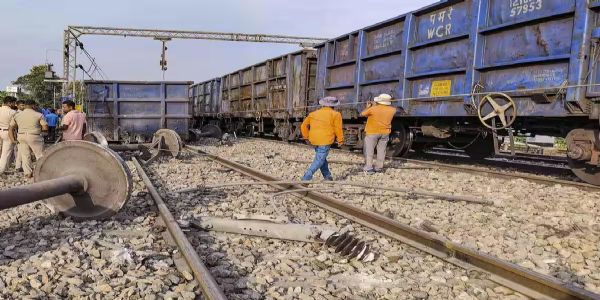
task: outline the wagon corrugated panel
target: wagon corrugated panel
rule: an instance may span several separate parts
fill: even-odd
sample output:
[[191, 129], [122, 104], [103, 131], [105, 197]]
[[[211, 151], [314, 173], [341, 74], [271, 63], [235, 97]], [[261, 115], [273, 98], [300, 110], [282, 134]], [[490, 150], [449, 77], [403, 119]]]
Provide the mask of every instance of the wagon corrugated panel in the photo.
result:
[[186, 140], [188, 136], [188, 125], [191, 118], [191, 109], [189, 94], [189, 87], [192, 82], [144, 82], [122, 81], [85, 81], [88, 92], [87, 109], [89, 130], [102, 132], [109, 141], [134, 142], [146, 142], [151, 141], [153, 134], [158, 130], [164, 128], [175, 130]]
[[221, 78], [216, 78], [207, 81], [196, 84], [191, 86], [189, 91], [190, 93], [190, 99], [193, 104], [193, 113], [194, 117], [199, 117], [205, 115], [213, 115], [219, 113], [220, 109], [219, 105], [220, 100]]
[[348, 115], [356, 116], [363, 103], [382, 93], [388, 93], [400, 100], [396, 103], [402, 116], [472, 116], [482, 93], [505, 92], [515, 99], [519, 116], [562, 116], [587, 114], [592, 97], [600, 97], [598, 60], [600, 53], [597, 43], [600, 36], [599, 1], [571, 0], [487, 0], [455, 1], [447, 0], [424, 8], [362, 29], [331, 40], [318, 46], [317, 96], [337, 96], [344, 105], [341, 109]]
[[314, 104], [316, 81], [316, 54], [314, 50], [303, 50], [268, 60], [229, 74], [223, 77], [221, 112], [230, 114], [239, 117], [255, 117], [259, 116], [277, 118], [284, 118], [288, 116], [303, 117], [310, 100]]

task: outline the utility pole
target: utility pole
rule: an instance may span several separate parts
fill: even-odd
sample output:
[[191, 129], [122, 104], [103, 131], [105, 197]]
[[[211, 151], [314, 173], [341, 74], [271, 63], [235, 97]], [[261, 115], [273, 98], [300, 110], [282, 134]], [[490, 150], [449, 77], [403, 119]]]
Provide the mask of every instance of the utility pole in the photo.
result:
[[165, 37], [155, 37], [154, 39], [162, 42], [162, 49], [161, 56], [160, 65], [162, 72], [162, 79], [165, 80], [165, 72], [168, 70], [167, 65], [166, 52], [168, 49], [166, 45], [167, 42], [171, 40], [171, 38]]

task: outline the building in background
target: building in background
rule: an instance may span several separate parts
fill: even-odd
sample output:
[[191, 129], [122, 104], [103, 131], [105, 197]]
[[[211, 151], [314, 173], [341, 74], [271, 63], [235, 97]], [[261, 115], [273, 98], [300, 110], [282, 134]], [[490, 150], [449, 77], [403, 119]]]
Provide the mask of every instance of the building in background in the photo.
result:
[[29, 92], [20, 85], [9, 85], [5, 88], [5, 92], [10, 96], [17, 97], [17, 99], [19, 95], [26, 94]]

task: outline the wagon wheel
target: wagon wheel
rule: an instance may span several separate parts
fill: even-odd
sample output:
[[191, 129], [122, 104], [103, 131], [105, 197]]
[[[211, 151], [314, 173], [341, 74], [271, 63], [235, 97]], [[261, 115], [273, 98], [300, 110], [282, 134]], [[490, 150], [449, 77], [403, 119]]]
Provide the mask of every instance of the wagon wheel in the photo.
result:
[[594, 152], [587, 149], [594, 148], [598, 149], [600, 145], [600, 133], [596, 130], [588, 128], [573, 129], [567, 136], [566, 140], [568, 147], [567, 158], [570, 169], [580, 179], [587, 183], [600, 186], [600, 166], [590, 163], [590, 159], [586, 157], [586, 152], [590, 151], [593, 158]]
[[[493, 130], [501, 130], [510, 127], [516, 119], [517, 114], [516, 105], [513, 99], [509, 96], [503, 93], [491, 93], [485, 96], [484, 96], [479, 105], [478, 110], [478, 117], [483, 125]], [[496, 126], [490, 121], [498, 117], [501, 125]]]
[[386, 157], [403, 157], [407, 155], [410, 151], [413, 140], [413, 134], [406, 128], [404, 126], [392, 132], [389, 137], [389, 141], [386, 153]]

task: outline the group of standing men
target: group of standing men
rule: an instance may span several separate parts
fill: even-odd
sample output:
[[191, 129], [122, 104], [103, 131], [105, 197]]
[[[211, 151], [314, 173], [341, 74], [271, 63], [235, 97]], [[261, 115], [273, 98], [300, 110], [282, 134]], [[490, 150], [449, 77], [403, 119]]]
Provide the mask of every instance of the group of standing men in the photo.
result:
[[[339, 105], [339, 100], [334, 97], [325, 97], [318, 102], [321, 108], [311, 113], [306, 117], [301, 126], [302, 137], [314, 146], [316, 154], [314, 159], [302, 178], [303, 181], [310, 181], [317, 170], [320, 170], [325, 180], [332, 182], [333, 178], [328, 166], [327, 156], [332, 145], [336, 142], [338, 146], [343, 145], [344, 141], [342, 118], [341, 113], [333, 109]], [[364, 172], [369, 175], [383, 171], [386, 149], [391, 131], [392, 125], [392, 121], [396, 113], [396, 109], [392, 104], [393, 98], [387, 94], [381, 94], [368, 104], [366, 109], [361, 112], [361, 116], [367, 117], [365, 129], [364, 149], [365, 161]], [[375, 150], [377, 150], [377, 156], [375, 162], [374, 159]]]
[[[0, 109], [0, 144], [2, 149], [0, 157], [0, 177], [6, 172], [14, 152], [15, 162], [15, 169], [22, 170], [26, 178], [31, 178], [33, 175], [33, 169], [31, 159], [32, 151], [37, 161], [42, 158], [44, 147], [44, 135], [55, 132], [58, 124], [58, 116], [51, 111], [48, 118], [36, 109], [37, 103], [32, 100], [20, 101], [17, 105], [17, 99], [8, 95], [2, 101]], [[85, 115], [75, 109], [75, 103], [72, 101], [65, 101], [62, 105], [63, 115], [61, 126], [57, 128], [62, 131], [62, 141], [78, 140], [82, 140], [86, 130], [86, 124]]]

